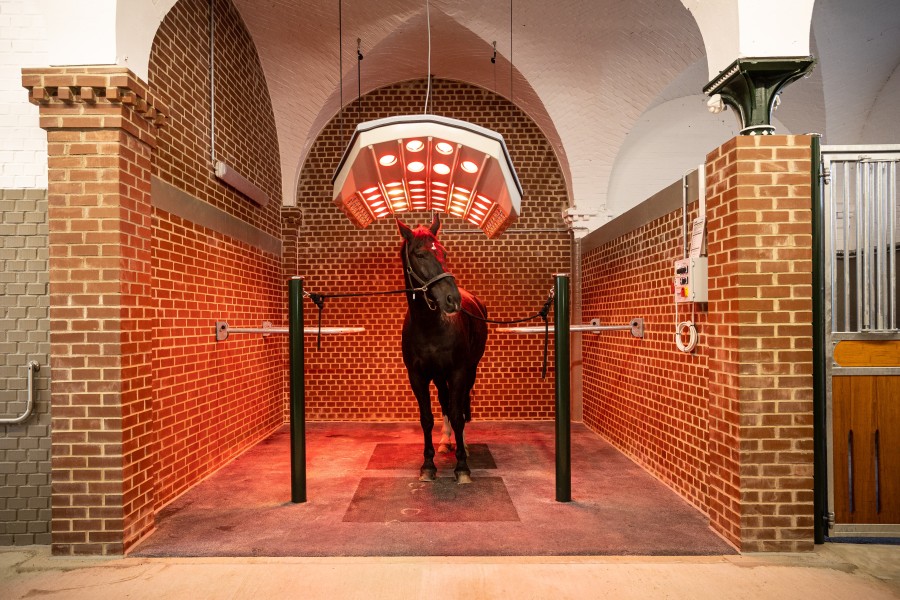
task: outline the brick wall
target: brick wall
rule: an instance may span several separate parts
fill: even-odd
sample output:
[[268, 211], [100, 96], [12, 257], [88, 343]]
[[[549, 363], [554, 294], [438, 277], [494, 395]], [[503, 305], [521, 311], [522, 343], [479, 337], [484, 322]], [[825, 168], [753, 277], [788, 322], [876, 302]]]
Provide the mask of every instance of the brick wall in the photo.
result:
[[156, 473], [157, 508], [166, 503], [281, 424], [284, 380], [286, 369], [285, 345], [282, 338], [234, 334], [224, 343], [215, 342], [214, 322], [225, 319], [233, 327], [259, 327], [263, 321], [283, 323], [285, 304], [280, 257], [265, 253], [161, 210], [154, 211], [153, 290], [157, 316], [153, 340], [154, 418], [158, 441]]
[[[553, 283], [553, 273], [569, 271], [570, 239], [560, 213], [568, 204], [563, 178], [552, 150], [536, 125], [513, 104], [488, 91], [459, 82], [436, 80], [431, 91], [435, 114], [466, 120], [502, 133], [525, 191], [519, 220], [496, 240], [488, 240], [482, 232], [452, 215], [442, 215], [443, 232], [440, 236], [447, 249], [449, 267], [460, 285], [483, 299], [492, 318], [511, 319], [537, 313]], [[300, 176], [297, 209], [286, 209], [285, 275], [303, 274], [306, 289], [321, 293], [339, 293], [402, 288], [404, 283], [399, 255], [400, 239], [394, 220], [381, 220], [359, 231], [332, 202], [331, 176], [357, 122], [420, 111], [425, 98], [425, 81], [413, 81], [390, 86], [366, 95], [325, 127], [313, 145]], [[321, 351], [312, 346], [306, 354], [306, 387], [308, 419], [418, 420], [418, 408], [409, 386], [400, 351], [400, 334], [407, 303], [402, 296], [383, 296], [374, 298], [326, 301], [323, 326], [365, 326], [365, 334], [324, 338]], [[542, 337], [497, 333], [492, 325], [473, 395], [473, 419], [551, 419], [553, 414], [553, 377], [540, 381]], [[431, 214], [411, 213], [401, 215], [408, 224], [430, 223]], [[316, 308], [308, 301], [305, 306], [306, 326], [315, 326]]]
[[694, 315], [700, 341], [693, 356], [680, 353], [673, 343], [672, 260], [681, 256], [681, 210], [674, 211], [589, 252], [584, 255], [584, 312], [609, 323], [643, 315], [646, 339], [584, 339], [584, 421], [710, 516], [711, 526], [743, 551], [798, 551], [813, 549], [812, 465], [812, 319], [809, 137], [799, 136], [737, 137], [707, 156], [707, 205], [710, 302], [698, 307]]
[[[282, 424], [286, 348], [283, 339], [234, 334], [225, 343], [215, 343], [214, 321], [226, 320], [234, 327], [259, 327], [263, 321], [285, 325], [286, 299], [281, 257], [212, 229], [212, 223], [192, 222], [157, 207], [153, 208], [152, 283], [156, 321], [153, 334], [154, 420], [157, 434], [156, 505], [157, 509]], [[152, 164], [152, 174], [189, 195], [191, 201], [207, 204], [280, 239], [281, 233], [279, 156], [273, 116], [264, 77], [251, 40], [234, 6], [226, 0], [216, 0], [216, 154], [271, 196], [269, 206], [261, 208], [215, 178], [210, 161], [210, 112], [208, 66], [208, 1], [182, 0], [167, 14], [157, 33], [150, 59], [149, 80], [154, 91], [167, 98], [171, 106], [168, 126], [160, 132]]]
[[810, 176], [810, 138], [805, 136], [737, 137], [707, 156], [710, 276], [709, 395], [710, 417], [710, 515], [715, 526], [739, 541], [744, 551], [793, 551], [813, 549], [812, 323]]
[[211, 134], [209, 68], [209, 0], [179, 0], [159, 26], [151, 51], [148, 81], [152, 89], [166, 99], [171, 107], [170, 125], [160, 139], [154, 156], [153, 175], [236, 217], [272, 235], [280, 236], [281, 179], [277, 135], [265, 78], [251, 38], [230, 0], [215, 0], [215, 147], [217, 159], [227, 163], [269, 195], [270, 203], [263, 209], [215, 178], [211, 161], [210, 144]]
[[0, 189], [0, 418], [9, 419], [23, 414], [27, 400], [27, 363], [34, 360], [42, 367], [35, 377], [35, 403], [32, 415], [24, 423], [0, 425], [0, 545], [50, 544], [50, 477], [51, 473], [50, 452], [49, 333], [48, 304], [47, 195], [46, 190]]
[[[674, 260], [683, 257], [682, 213], [679, 209], [640, 227], [626, 235], [583, 254], [583, 312], [586, 318], [600, 317], [602, 323], [626, 323], [636, 316], [645, 318], [645, 338], [639, 339], [623, 334], [584, 335], [582, 343], [583, 367], [583, 419], [586, 424], [676, 490], [698, 508], [705, 509], [707, 502], [707, 355], [706, 306], [698, 304], [692, 318], [689, 304], [679, 307], [679, 320], [693, 318], [700, 334], [697, 353], [687, 354], [678, 351], [674, 343], [675, 315], [672, 281]], [[689, 219], [697, 215], [697, 206], [690, 204]]]

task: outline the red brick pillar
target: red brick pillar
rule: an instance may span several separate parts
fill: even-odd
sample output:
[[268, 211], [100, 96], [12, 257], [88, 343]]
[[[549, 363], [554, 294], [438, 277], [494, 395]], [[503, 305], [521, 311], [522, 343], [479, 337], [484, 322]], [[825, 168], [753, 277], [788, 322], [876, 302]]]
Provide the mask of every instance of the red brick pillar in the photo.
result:
[[54, 554], [122, 554], [153, 527], [153, 483], [154, 435], [151, 407], [151, 352], [152, 348], [150, 168], [156, 130], [164, 121], [165, 108], [129, 70], [119, 67], [24, 69], [23, 80], [31, 101], [40, 107], [40, 126], [47, 130], [49, 174], [48, 197], [49, 236], [52, 451], [52, 537]]
[[813, 548], [812, 308], [811, 185], [811, 139], [806, 136], [743, 136], [731, 140], [707, 157], [709, 288], [709, 500], [712, 525], [743, 551], [801, 551]]

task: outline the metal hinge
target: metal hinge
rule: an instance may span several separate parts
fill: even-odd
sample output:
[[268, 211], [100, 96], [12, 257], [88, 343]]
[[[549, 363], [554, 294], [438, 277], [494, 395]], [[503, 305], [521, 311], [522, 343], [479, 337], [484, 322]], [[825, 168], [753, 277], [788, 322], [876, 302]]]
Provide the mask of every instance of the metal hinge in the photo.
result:
[[823, 166], [820, 177], [822, 178], [824, 184], [827, 185], [831, 183], [831, 169]]

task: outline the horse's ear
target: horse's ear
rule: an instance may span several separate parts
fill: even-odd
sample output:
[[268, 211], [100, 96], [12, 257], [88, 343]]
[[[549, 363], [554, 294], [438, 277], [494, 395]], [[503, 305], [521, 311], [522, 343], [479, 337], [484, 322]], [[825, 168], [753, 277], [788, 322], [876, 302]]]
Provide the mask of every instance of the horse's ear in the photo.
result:
[[438, 213], [434, 211], [433, 215], [433, 219], [431, 224], [429, 228], [431, 232], [434, 236], [437, 236], [441, 226], [440, 218]]
[[395, 217], [396, 222], [400, 233], [403, 238], [408, 242], [412, 242], [414, 236], [412, 230], [399, 219]]

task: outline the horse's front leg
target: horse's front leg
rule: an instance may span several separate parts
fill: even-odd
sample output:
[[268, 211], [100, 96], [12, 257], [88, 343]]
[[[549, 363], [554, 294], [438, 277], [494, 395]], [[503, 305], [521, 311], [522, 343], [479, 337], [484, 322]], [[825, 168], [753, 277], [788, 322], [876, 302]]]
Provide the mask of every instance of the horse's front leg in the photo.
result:
[[421, 427], [423, 432], [424, 444], [424, 461], [420, 471], [420, 481], [435, 481], [437, 470], [434, 460], [435, 451], [432, 439], [432, 435], [434, 424], [434, 418], [431, 408], [429, 386], [430, 382], [426, 377], [410, 374], [410, 383], [419, 405]]
[[466, 415], [464, 409], [467, 391], [460, 386], [453, 386], [451, 389], [451, 399], [450, 422], [453, 429], [456, 445], [455, 455], [457, 460], [457, 464], [454, 471], [456, 479], [459, 484], [467, 484], [472, 482], [470, 470], [467, 463], [467, 454], [464, 436], [464, 430], [466, 419]]

